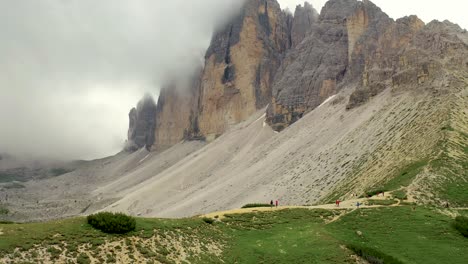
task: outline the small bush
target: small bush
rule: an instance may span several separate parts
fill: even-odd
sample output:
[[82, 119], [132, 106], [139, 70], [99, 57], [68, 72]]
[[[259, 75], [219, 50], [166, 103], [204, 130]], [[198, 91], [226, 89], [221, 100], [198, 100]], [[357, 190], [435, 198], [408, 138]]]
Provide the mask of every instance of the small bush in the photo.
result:
[[247, 204], [241, 207], [242, 208], [250, 208], [265, 207], [271, 207], [271, 205], [269, 204], [257, 203], [253, 203], [251, 204]]
[[397, 190], [399, 191], [394, 191], [392, 194], [394, 197], [400, 200], [407, 200], [407, 196], [406, 191], [402, 190]]
[[205, 217], [202, 219], [205, 223], [212, 224], [213, 224], [215, 220], [211, 218]]
[[91, 261], [88, 255], [83, 253], [79, 253], [81, 254], [77, 257], [77, 263], [80, 264], [87, 264], [91, 263]]
[[397, 203], [397, 201], [392, 199], [393, 200], [373, 200], [371, 199], [366, 202], [367, 205], [378, 205], [387, 206], [392, 205]]
[[106, 233], [115, 234], [124, 234], [135, 230], [136, 226], [136, 221], [134, 218], [121, 213], [102, 212], [93, 215], [89, 215], [87, 218], [88, 223], [95, 228], [102, 231]]
[[371, 197], [381, 193], [384, 192], [386, 192], [386, 190], [382, 189], [376, 189], [368, 191], [367, 190], [366, 195], [367, 197]]
[[348, 245], [347, 247], [354, 252], [359, 256], [363, 258], [372, 264], [402, 264], [404, 263], [395, 258], [391, 256], [385, 254], [381, 252], [374, 249], [360, 246], [361, 245], [351, 244], [353, 245]]
[[9, 214], [9, 209], [0, 205], [0, 215], [5, 215]]
[[468, 217], [460, 216], [459, 216], [455, 218], [454, 226], [463, 236], [468, 237]]

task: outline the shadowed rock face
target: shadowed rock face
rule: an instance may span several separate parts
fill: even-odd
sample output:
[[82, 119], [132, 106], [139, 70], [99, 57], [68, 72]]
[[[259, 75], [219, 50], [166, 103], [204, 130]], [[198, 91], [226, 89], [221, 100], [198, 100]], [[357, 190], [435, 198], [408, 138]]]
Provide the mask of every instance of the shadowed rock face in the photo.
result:
[[294, 17], [292, 21], [291, 32], [291, 43], [292, 47], [295, 47], [302, 42], [305, 37], [306, 37], [313, 26], [317, 21], [319, 16], [318, 12], [312, 7], [312, 5], [305, 1], [304, 6], [298, 5], [295, 10]]
[[137, 107], [132, 109], [129, 114], [129, 125], [128, 138], [127, 143], [125, 149], [128, 151], [134, 151], [141, 148], [145, 147], [149, 150], [153, 144], [154, 140], [155, 126], [156, 105], [153, 98], [149, 95], [145, 95], [143, 99], [138, 103]]
[[299, 119], [307, 110], [315, 108], [328, 97], [336, 93], [338, 84], [344, 79], [348, 64], [348, 31], [346, 18], [352, 16], [360, 3], [356, 1], [332, 0], [327, 3], [322, 10], [317, 22], [312, 24], [308, 36], [292, 50], [288, 53], [276, 75], [273, 87], [273, 99], [268, 111], [268, 121], [275, 130], [280, 130]]

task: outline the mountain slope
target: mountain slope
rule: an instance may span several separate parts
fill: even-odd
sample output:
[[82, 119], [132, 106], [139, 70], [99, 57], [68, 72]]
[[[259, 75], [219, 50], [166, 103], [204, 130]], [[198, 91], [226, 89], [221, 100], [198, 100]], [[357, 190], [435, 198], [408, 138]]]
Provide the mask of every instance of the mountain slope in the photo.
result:
[[[445, 201], [456, 202], [448, 196], [443, 199], [446, 192], [440, 191], [431, 183], [423, 193], [437, 198], [427, 199], [420, 195], [422, 190], [414, 187], [420, 181], [427, 182], [430, 177], [423, 174], [431, 160], [437, 159], [441, 142], [446, 142], [447, 132], [444, 128], [450, 116], [462, 115], [467, 121], [463, 110], [466, 105], [466, 88], [458, 93], [436, 96], [428, 91], [395, 91], [389, 88], [359, 108], [346, 110], [347, 103], [345, 99], [354, 89], [346, 89], [278, 135], [265, 125], [265, 119], [260, 111], [256, 116], [232, 129], [204, 148], [182, 160], [170, 168], [135, 187], [121, 200], [110, 206], [106, 210], [124, 211], [139, 215], [173, 217], [187, 216], [225, 209], [236, 208], [250, 202], [266, 202], [272, 199], [278, 199], [284, 204], [297, 205], [315, 203], [322, 200], [350, 197], [354, 194], [361, 194], [374, 188], [385, 187], [387, 183], [396, 178], [392, 187], [398, 189], [402, 185], [409, 186], [410, 195], [420, 198], [421, 202], [438, 203]], [[397, 178], [407, 166], [422, 161], [428, 161], [421, 165], [421, 172], [414, 175], [418, 179], [411, 187], [412, 179], [406, 183]], [[455, 178], [444, 175], [432, 176], [462, 183], [467, 180], [467, 176], [462, 174]]]

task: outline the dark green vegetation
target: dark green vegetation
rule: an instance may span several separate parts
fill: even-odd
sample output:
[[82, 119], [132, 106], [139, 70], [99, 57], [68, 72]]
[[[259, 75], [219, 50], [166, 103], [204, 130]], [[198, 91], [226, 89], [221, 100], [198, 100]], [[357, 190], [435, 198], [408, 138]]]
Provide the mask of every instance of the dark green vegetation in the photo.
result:
[[87, 216], [88, 223], [95, 228], [109, 234], [124, 234], [135, 230], [136, 226], [136, 221], [134, 218], [121, 213], [101, 212], [96, 214]]
[[387, 189], [382, 189], [382, 188], [380, 189], [373, 189], [369, 191], [366, 191], [365, 196], [366, 197], [371, 197], [377, 195], [381, 193], [383, 193], [387, 192]]
[[371, 199], [366, 202], [367, 205], [383, 205], [385, 206], [392, 205], [397, 203], [397, 201], [392, 199], [382, 200], [375, 200]]
[[407, 192], [404, 190], [396, 190], [398, 191], [393, 191], [392, 194], [393, 197], [400, 200], [407, 200]]
[[404, 167], [389, 181], [384, 185], [383, 189], [388, 190], [393, 190], [398, 189], [402, 186], [407, 187], [424, 168], [428, 164], [427, 160], [423, 159], [423, 160], [418, 161], [410, 164]]
[[[377, 251], [384, 256], [389, 256], [403, 263], [465, 263], [468, 256], [468, 240], [459, 234], [452, 226], [453, 220], [449, 217], [438, 213], [431, 208], [417, 207], [413, 210], [412, 206], [402, 206], [400, 207], [390, 207], [356, 210], [327, 226], [328, 230], [347, 245], [355, 245]], [[356, 234], [359, 230], [361, 235]]]
[[454, 223], [454, 227], [464, 236], [468, 238], [468, 217], [462, 216], [457, 216], [455, 219]]
[[4, 206], [1, 204], [0, 205], [0, 215], [7, 215], [9, 213], [9, 209]]
[[214, 219], [206, 217], [202, 218], [203, 221], [208, 224], [212, 224], [216, 221]]
[[385, 254], [375, 249], [363, 246], [356, 244], [350, 244], [346, 246], [359, 256], [366, 260], [367, 261], [372, 264], [401, 264], [404, 263], [400, 261], [391, 256]]
[[252, 204], [247, 204], [241, 207], [242, 208], [250, 208], [265, 207], [270, 207], [273, 205], [261, 203], [250, 203]]
[[[113, 263], [122, 261], [117, 254], [122, 253], [130, 259], [141, 259], [166, 263], [173, 263], [178, 255], [176, 248], [181, 246], [188, 249], [194, 244], [201, 242], [202, 253], [193, 252], [188, 260], [193, 263], [218, 263], [222, 260], [226, 263], [356, 263], [351, 255], [359, 255], [370, 263], [465, 263], [468, 258], [468, 241], [454, 226], [457, 221], [430, 208], [406, 206], [351, 210], [318, 210], [298, 209], [225, 215], [221, 220], [208, 224], [201, 218], [178, 219], [170, 220], [136, 218], [136, 230], [124, 235], [107, 234], [94, 229], [86, 223], [86, 218], [78, 218], [46, 223], [18, 224], [0, 225], [3, 234], [0, 240], [0, 256], [7, 253], [12, 257], [15, 247], [27, 252], [32, 259], [21, 259], [21, 261], [33, 261], [42, 256], [32, 257], [36, 245], [46, 249], [50, 258], [59, 258], [61, 254], [67, 254], [77, 262], [87, 264], [91, 256], [105, 263]], [[218, 255], [209, 250], [214, 246], [219, 246], [221, 250]], [[86, 253], [78, 253], [77, 248], [87, 244]], [[108, 242], [113, 243], [111, 248], [101, 248]], [[452, 211], [468, 216], [466, 211]], [[176, 241], [182, 241], [176, 246]]]

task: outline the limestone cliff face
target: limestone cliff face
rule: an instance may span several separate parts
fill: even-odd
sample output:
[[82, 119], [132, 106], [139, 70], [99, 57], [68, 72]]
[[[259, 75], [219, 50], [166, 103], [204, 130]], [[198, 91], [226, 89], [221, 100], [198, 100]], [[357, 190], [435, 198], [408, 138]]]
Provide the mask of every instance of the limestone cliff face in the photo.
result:
[[382, 35], [377, 39], [377, 43], [374, 47], [366, 43], [359, 44], [364, 51], [354, 50], [353, 57], [353, 62], [359, 61], [363, 62], [353, 66], [362, 72], [356, 91], [350, 97], [348, 109], [360, 106], [385, 89], [390, 88], [396, 92], [403, 89], [412, 89], [419, 92], [429, 91], [436, 95], [448, 92], [448, 90], [459, 86], [460, 76], [466, 76], [468, 69], [468, 47], [466, 39], [468, 34], [459, 27], [447, 21], [443, 22], [434, 21], [426, 25], [416, 17], [412, 16], [400, 19], [386, 28]]
[[[357, 87], [349, 99], [348, 110], [359, 106], [386, 88], [394, 88], [404, 85], [421, 85], [428, 82], [442, 67], [432, 55], [443, 52], [447, 45], [461, 45], [462, 41], [442, 42], [439, 38], [445, 34], [437, 31], [437, 27], [426, 25], [415, 16], [402, 18], [395, 21], [387, 16], [384, 12], [370, 1], [340, 0], [330, 0], [323, 8], [317, 22], [310, 25], [312, 28], [303, 40], [288, 53], [275, 77], [272, 102], [268, 110], [267, 120], [274, 129], [281, 130], [298, 120], [307, 112], [313, 110], [329, 97], [344, 87]], [[463, 33], [461, 29], [454, 30], [459, 38]], [[435, 43], [441, 43], [434, 47]]]
[[200, 133], [210, 140], [221, 134], [231, 125], [244, 120], [257, 110], [267, 105], [271, 98], [271, 88], [275, 73], [281, 62], [282, 55], [291, 45], [289, 32], [290, 16], [281, 11], [279, 4], [273, 0], [248, 0], [245, 5], [241, 14], [221, 30], [215, 34], [205, 57], [205, 67], [201, 77], [199, 113], [198, 118]]
[[126, 151], [134, 151], [141, 148], [145, 147], [149, 150], [153, 144], [154, 141], [155, 125], [156, 105], [153, 98], [149, 95], [145, 95], [142, 100], [141, 99], [136, 108], [131, 109], [129, 116], [129, 126], [127, 143], [125, 147]]
[[[253, 113], [267, 105], [267, 122], [278, 132], [293, 123], [344, 87], [355, 89], [348, 101], [348, 110], [360, 106], [385, 89], [390, 88], [396, 91], [412, 86], [439, 87], [450, 85], [451, 76], [444, 70], [451, 67], [456, 70], [468, 68], [467, 56], [456, 56], [466, 50], [468, 38], [467, 32], [448, 22], [433, 22], [427, 25], [414, 16], [402, 18], [395, 21], [387, 16], [382, 10], [368, 0], [331, 0], [326, 3], [319, 15], [309, 4], [297, 7], [294, 16], [281, 10], [276, 0], [248, 0], [237, 17], [215, 33], [205, 56], [205, 65], [188, 84], [174, 84], [162, 89], [154, 117], [153, 150], [163, 150], [185, 139], [204, 139], [210, 141], [225, 132], [229, 127], [246, 119]], [[137, 146], [147, 145], [146, 134], [134, 131], [141, 119], [136, 108], [130, 114], [129, 142], [138, 141]], [[148, 130], [153, 126], [148, 120]]]
[[273, 99], [268, 111], [268, 121], [274, 129], [281, 130], [290, 124], [298, 120], [308, 110], [314, 108], [337, 91], [339, 83], [344, 79], [348, 64], [348, 32], [346, 18], [352, 16], [359, 5], [358, 1], [336, 0], [331, 0], [324, 6], [317, 22], [313, 23], [309, 33], [304, 40], [288, 53], [281, 67], [277, 73], [273, 87]]
[[199, 135], [196, 118], [198, 109], [198, 92], [200, 71], [197, 71], [188, 83], [173, 83], [163, 88], [160, 93], [158, 101], [155, 119], [156, 121], [156, 126], [154, 136], [154, 143], [151, 150], [162, 151], [178, 143], [184, 139], [193, 138]]

